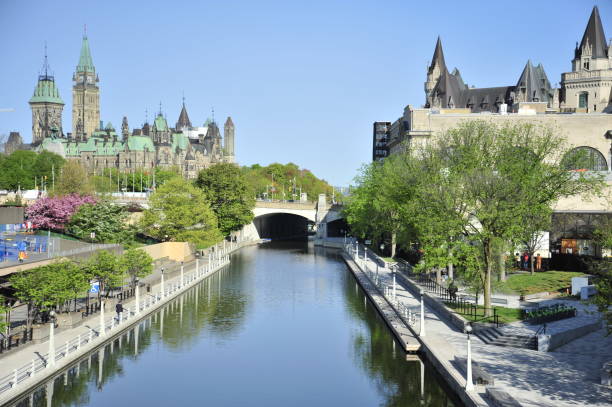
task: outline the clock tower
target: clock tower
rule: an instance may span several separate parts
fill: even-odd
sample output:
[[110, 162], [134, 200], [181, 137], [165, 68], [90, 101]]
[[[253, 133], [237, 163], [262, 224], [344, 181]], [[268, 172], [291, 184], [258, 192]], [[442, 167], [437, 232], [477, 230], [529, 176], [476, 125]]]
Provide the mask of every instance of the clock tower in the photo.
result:
[[87, 36], [85, 34], [83, 37], [79, 61], [73, 76], [72, 105], [72, 138], [84, 140], [92, 136], [94, 131], [100, 126], [99, 94], [98, 79], [92, 60]]

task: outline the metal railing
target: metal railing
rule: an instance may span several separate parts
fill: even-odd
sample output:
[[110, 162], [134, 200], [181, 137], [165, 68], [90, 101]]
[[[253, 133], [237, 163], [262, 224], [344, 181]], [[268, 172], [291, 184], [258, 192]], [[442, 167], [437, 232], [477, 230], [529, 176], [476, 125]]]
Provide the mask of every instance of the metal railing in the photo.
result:
[[350, 244], [346, 244], [344, 248], [345, 252], [353, 259], [355, 263], [367, 277], [370, 281], [378, 290], [381, 295], [393, 306], [404, 323], [411, 326], [416, 326], [420, 313], [413, 310], [398, 299], [392, 283], [387, 276], [383, 276], [379, 271], [379, 263], [384, 261], [374, 254], [370, 252], [370, 260], [374, 261], [376, 265], [376, 271], [371, 270], [366, 260], [359, 257], [358, 249], [356, 252], [354, 246]]
[[163, 290], [153, 294], [148, 294], [134, 304], [124, 306], [124, 311], [121, 315], [119, 320], [113, 316], [110, 320], [106, 320], [98, 326], [98, 330], [91, 329], [85, 334], [79, 334], [58, 347], [53, 347], [53, 362], [48, 353], [40, 354], [30, 362], [16, 368], [10, 373], [0, 378], [0, 394], [17, 386], [22, 382], [34, 376], [42, 370], [53, 367], [55, 363], [80, 350], [85, 345], [91, 344], [98, 339], [109, 337], [108, 333], [113, 333], [122, 329], [127, 325], [131, 325], [140, 319], [149, 312], [141, 313], [152, 308], [158, 308], [163, 303], [189, 288], [194, 284], [216, 270], [229, 264], [229, 253], [243, 246], [244, 241], [238, 242], [229, 242], [224, 249], [219, 247], [215, 252], [215, 259], [211, 256], [207, 262], [200, 260], [201, 265], [191, 272], [186, 272], [162, 284]]

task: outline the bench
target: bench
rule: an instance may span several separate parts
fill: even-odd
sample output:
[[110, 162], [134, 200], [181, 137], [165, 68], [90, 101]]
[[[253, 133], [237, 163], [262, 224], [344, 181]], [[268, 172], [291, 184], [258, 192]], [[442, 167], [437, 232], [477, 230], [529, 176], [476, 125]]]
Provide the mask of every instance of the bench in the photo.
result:
[[498, 298], [492, 297], [491, 300], [492, 303], [495, 304], [501, 304], [508, 305], [508, 300], [504, 298]]
[[486, 387], [486, 395], [491, 402], [493, 406], [498, 407], [521, 407], [522, 405], [509, 394], [506, 392], [500, 389], [492, 387]]
[[[485, 369], [472, 359], [472, 374], [475, 384], [484, 385], [494, 385], [494, 379], [492, 375], [485, 371]], [[467, 365], [466, 358], [455, 356], [454, 362], [465, 375], [467, 371]]]

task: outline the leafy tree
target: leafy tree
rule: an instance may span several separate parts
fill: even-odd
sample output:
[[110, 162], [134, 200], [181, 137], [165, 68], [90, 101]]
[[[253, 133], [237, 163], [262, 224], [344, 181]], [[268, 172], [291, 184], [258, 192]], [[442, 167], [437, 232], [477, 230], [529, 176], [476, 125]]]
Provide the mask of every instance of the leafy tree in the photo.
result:
[[207, 247], [220, 240], [222, 236], [217, 226], [217, 219], [203, 192], [189, 182], [179, 177], [175, 177], [167, 181], [152, 194], [149, 200], [150, 209], [144, 211], [140, 224], [146, 234], [161, 240], [182, 241], [189, 241], [200, 247]]
[[591, 272], [597, 276], [597, 280], [595, 281], [596, 293], [592, 299], [593, 303], [597, 305], [598, 311], [602, 313], [606, 323], [607, 331], [607, 335], [612, 334], [612, 260], [609, 256], [612, 249], [612, 220], [609, 216], [601, 219], [599, 224], [595, 231], [594, 235], [595, 239], [604, 251], [608, 251], [607, 256], [600, 260], [595, 260], [591, 265]]
[[33, 189], [35, 184], [34, 165], [37, 155], [34, 151], [17, 150], [0, 161], [0, 185], [2, 189], [13, 190], [20, 188], [23, 190], [28, 189]]
[[211, 208], [216, 214], [219, 224], [219, 228], [224, 235], [228, 235], [233, 231], [239, 230], [242, 226], [250, 223], [253, 219], [253, 214], [252, 210], [255, 204], [252, 192], [249, 187], [246, 177], [237, 166], [227, 163], [220, 163], [203, 170], [199, 173], [196, 181], [196, 185], [201, 188], [211, 204]]
[[81, 205], [75, 213], [71, 216], [66, 229], [71, 234], [83, 240], [89, 240], [91, 232], [95, 232], [94, 242], [116, 242], [121, 243], [129, 241], [133, 239], [133, 231], [126, 226], [126, 220], [128, 216], [127, 212], [123, 206], [117, 205], [108, 200], [104, 200], [96, 203]]
[[126, 271], [118, 256], [111, 252], [104, 250], [99, 250], [82, 265], [82, 266], [89, 278], [95, 280], [100, 284], [99, 297], [103, 291], [106, 290], [106, 298], [110, 294], [110, 290], [114, 287], [121, 286], [123, 282]]
[[6, 313], [10, 310], [10, 306], [6, 305], [6, 300], [1, 294], [0, 297], [0, 331], [6, 334], [6, 331], [8, 327], [8, 323], [5, 318]]
[[134, 287], [137, 278], [142, 278], [152, 273], [153, 269], [153, 260], [151, 256], [143, 250], [137, 249], [129, 249], [120, 258], [121, 267], [125, 269], [130, 278], [131, 287]]
[[38, 186], [40, 187], [42, 179], [49, 190], [53, 187], [54, 178], [56, 182], [66, 161], [64, 158], [57, 154], [44, 150], [42, 152], [38, 153], [33, 164], [33, 171], [38, 180]]
[[89, 286], [89, 281], [85, 272], [70, 261], [64, 260], [14, 274], [8, 279], [15, 290], [15, 296], [28, 305], [27, 328], [31, 327], [32, 322], [40, 312], [58, 307], [76, 297], [80, 294], [85, 293]]
[[[482, 252], [483, 266], [479, 271], [483, 282], [484, 302], [487, 313], [491, 313], [491, 278], [494, 262], [493, 247], [496, 239], [512, 241], [523, 235], [526, 222], [533, 219], [541, 219], [549, 215], [551, 206], [560, 198], [595, 191], [601, 184], [601, 179], [595, 175], [568, 172], [560, 162], [567, 148], [562, 138], [551, 129], [527, 124], [508, 125], [500, 126], [484, 121], [470, 121], [450, 130], [433, 144], [433, 152], [429, 156], [444, 165], [445, 182], [449, 182], [448, 188], [439, 189], [437, 193], [447, 196], [461, 194], [461, 204], [431, 221], [450, 220], [451, 224], [462, 218], [461, 227], [464, 235], [472, 241], [477, 242]], [[430, 183], [441, 179], [431, 174]], [[424, 207], [429, 202], [420, 202]]]
[[256, 163], [250, 167], [242, 167], [241, 170], [244, 173], [252, 191], [258, 197], [266, 197], [270, 199], [300, 199], [299, 192], [305, 192], [310, 200], [316, 200], [319, 194], [324, 194], [331, 196], [333, 192], [333, 188], [324, 180], [318, 178], [307, 169], [301, 169], [294, 163], [284, 164], [274, 163], [264, 167]]
[[93, 204], [97, 201], [94, 197], [85, 195], [72, 194], [63, 196], [38, 199], [38, 200], [27, 208], [25, 214], [28, 220], [32, 222], [35, 228], [40, 229], [46, 229], [59, 231], [63, 231], [73, 214], [84, 204]]
[[55, 188], [52, 195], [61, 196], [75, 194], [87, 195], [94, 192], [93, 186], [90, 180], [86, 170], [78, 161], [70, 160], [66, 162], [61, 170], [59, 178], [56, 182]]

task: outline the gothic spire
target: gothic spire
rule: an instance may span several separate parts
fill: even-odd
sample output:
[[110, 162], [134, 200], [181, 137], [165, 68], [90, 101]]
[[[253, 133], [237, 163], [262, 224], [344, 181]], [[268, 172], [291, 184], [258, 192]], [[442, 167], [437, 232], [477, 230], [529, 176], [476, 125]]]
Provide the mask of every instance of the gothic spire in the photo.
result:
[[447, 68], [446, 67], [441, 40], [439, 36], [438, 36], [436, 45], [434, 53], [432, 59], [431, 64], [429, 68], [429, 72], [431, 73], [436, 65], [439, 66], [440, 70], [441, 71]]
[[579, 46], [576, 50], [576, 58], [580, 58], [586, 45], [590, 46], [592, 50], [591, 55], [592, 58], [608, 58], [608, 48], [604, 31], [597, 6], [594, 6], [581, 42]]
[[186, 111], [185, 100], [183, 96], [183, 102], [181, 111], [175, 128], [178, 130], [185, 128], [190, 128], [193, 126], [192, 125], [188, 116], [187, 109]]
[[83, 36], [82, 45], [80, 53], [79, 62], [77, 68], [77, 72], [95, 72], [95, 68], [93, 64], [87, 36], [85, 31]]

